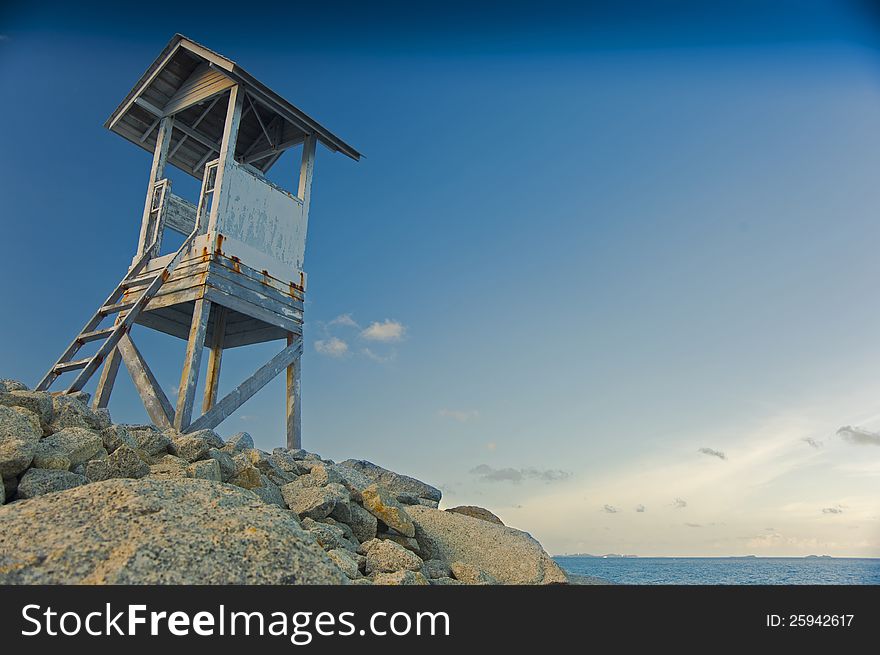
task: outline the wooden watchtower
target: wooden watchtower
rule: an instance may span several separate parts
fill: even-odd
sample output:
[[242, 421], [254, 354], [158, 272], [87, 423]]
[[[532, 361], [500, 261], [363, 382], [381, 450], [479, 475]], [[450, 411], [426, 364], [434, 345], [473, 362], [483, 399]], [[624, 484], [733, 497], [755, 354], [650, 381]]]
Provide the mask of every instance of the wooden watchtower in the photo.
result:
[[[358, 160], [361, 154], [228, 59], [178, 34], [174, 36], [106, 122], [105, 127], [153, 154], [136, 255], [128, 272], [36, 387], [46, 391], [65, 372], [76, 375], [61, 393], [79, 392], [103, 365], [92, 405], [106, 408], [121, 361], [125, 365], [154, 424], [186, 432], [215, 427], [283, 370], [287, 375], [287, 447], [300, 447], [300, 365], [306, 277], [303, 266], [316, 143]], [[176, 403], [169, 401], [131, 337], [130, 331], [135, 323], [188, 341]], [[223, 398], [216, 398], [223, 349], [275, 340], [287, 342], [281, 351]], [[296, 194], [268, 181], [265, 175], [286, 149], [302, 146], [297, 182], [295, 169], [290, 171]], [[174, 194], [164, 171], [168, 163], [201, 181], [200, 195], [191, 201]], [[203, 348], [209, 357], [201, 415], [193, 420], [193, 410]], [[176, 252], [159, 254], [166, 229], [186, 236]], [[97, 349], [85, 358], [80, 351], [95, 342]]]

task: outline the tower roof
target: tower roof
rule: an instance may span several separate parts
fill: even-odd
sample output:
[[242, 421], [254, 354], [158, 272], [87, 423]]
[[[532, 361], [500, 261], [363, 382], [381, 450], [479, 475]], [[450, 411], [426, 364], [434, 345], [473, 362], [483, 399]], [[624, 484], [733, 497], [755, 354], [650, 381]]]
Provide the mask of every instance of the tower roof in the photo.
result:
[[180, 34], [176, 34], [142, 76], [105, 123], [105, 127], [150, 152], [155, 148], [158, 123], [163, 116], [175, 115], [174, 130], [169, 149], [168, 162], [198, 178], [202, 177], [204, 164], [219, 154], [226, 115], [226, 102], [217, 102], [232, 85], [240, 84], [245, 93], [235, 158], [264, 172], [272, 166], [284, 150], [302, 142], [307, 135], [314, 134], [323, 145], [357, 160], [362, 156], [359, 152], [230, 60]]

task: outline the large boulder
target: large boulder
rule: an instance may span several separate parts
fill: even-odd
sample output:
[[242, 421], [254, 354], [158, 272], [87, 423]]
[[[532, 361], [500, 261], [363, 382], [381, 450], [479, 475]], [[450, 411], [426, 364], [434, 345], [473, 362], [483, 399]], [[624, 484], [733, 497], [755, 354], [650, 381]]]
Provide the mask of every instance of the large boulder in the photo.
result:
[[394, 542], [386, 540], [378, 540], [368, 549], [366, 557], [366, 573], [387, 573], [405, 570], [418, 571], [422, 568], [423, 562], [418, 556]]
[[415, 536], [415, 530], [412, 519], [403, 507], [384, 487], [374, 484], [366, 488], [362, 493], [363, 507], [375, 517], [404, 536], [411, 537]]
[[420, 506], [411, 506], [406, 509], [415, 524], [415, 536], [421, 547], [426, 559], [438, 559], [450, 562], [465, 562], [488, 574], [502, 584], [546, 584], [567, 582], [565, 574], [543, 549], [539, 543], [527, 533], [487, 521], [456, 513], [447, 512]]
[[356, 470], [374, 482], [385, 488], [395, 496], [410, 496], [436, 502], [441, 500], [442, 494], [440, 490], [417, 479], [388, 470], [366, 460], [358, 460], [350, 459], [340, 463], [341, 466]]
[[464, 515], [498, 524], [499, 525], [504, 525], [503, 521], [492, 512], [484, 508], [477, 506], [459, 506], [447, 509], [445, 511]]
[[148, 478], [139, 480], [110, 480], [0, 507], [0, 584], [345, 584], [348, 579], [298, 523], [295, 516], [285, 510], [262, 503], [249, 492], [227, 485], [191, 479], [157, 481]]
[[18, 484], [17, 493], [20, 499], [34, 498], [42, 495], [74, 488], [85, 484], [89, 481], [85, 476], [64, 470], [30, 468], [22, 477]]
[[43, 392], [35, 392], [23, 390], [18, 390], [7, 392], [0, 392], [0, 405], [12, 407], [16, 406], [24, 408], [32, 412], [38, 416], [41, 425], [44, 430], [48, 430], [50, 424], [53, 416], [53, 402], [50, 394]]
[[69, 460], [69, 467], [72, 468], [84, 463], [99, 453], [103, 447], [103, 442], [100, 434], [90, 429], [71, 427], [55, 433], [39, 442], [35, 456], [35, 466], [50, 468], [64, 468], [64, 467], [48, 465], [48, 462], [60, 457]]
[[16, 406], [0, 406], [0, 477], [10, 478], [18, 475], [31, 465], [38, 443], [42, 435], [42, 430], [37, 415], [26, 409]]

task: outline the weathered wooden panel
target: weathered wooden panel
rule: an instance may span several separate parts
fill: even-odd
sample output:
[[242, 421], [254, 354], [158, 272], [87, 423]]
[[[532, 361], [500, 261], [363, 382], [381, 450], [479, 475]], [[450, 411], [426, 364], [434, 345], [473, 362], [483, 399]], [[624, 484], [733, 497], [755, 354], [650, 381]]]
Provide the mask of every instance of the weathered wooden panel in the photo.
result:
[[170, 115], [211, 97], [231, 87], [235, 83], [218, 69], [210, 67], [207, 62], [202, 62], [180, 86], [164, 106], [163, 110], [166, 115]]
[[193, 230], [195, 226], [196, 210], [196, 206], [188, 201], [172, 193], [169, 196], [165, 216], [165, 226], [183, 235], [189, 235]]

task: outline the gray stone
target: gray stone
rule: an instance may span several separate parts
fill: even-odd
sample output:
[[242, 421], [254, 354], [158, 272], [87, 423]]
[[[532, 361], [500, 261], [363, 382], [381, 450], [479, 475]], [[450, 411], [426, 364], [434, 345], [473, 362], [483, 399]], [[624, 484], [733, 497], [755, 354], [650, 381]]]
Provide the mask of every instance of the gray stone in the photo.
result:
[[0, 441], [0, 477], [7, 478], [11, 478], [16, 476], [27, 469], [32, 463], [36, 449], [36, 445], [33, 441], [14, 438], [7, 438]]
[[282, 495], [279, 487], [270, 480], [267, 476], [263, 475], [261, 479], [262, 485], [251, 489], [264, 503], [271, 504], [286, 509], [287, 505]]
[[0, 392], [23, 391], [27, 391], [30, 389], [22, 382], [9, 378], [0, 379]]
[[111, 453], [121, 446], [125, 445], [133, 449], [135, 449], [139, 447], [137, 442], [126, 427], [122, 425], [112, 425], [100, 431], [100, 435], [105, 449]]
[[299, 460], [291, 453], [283, 449], [276, 449], [268, 458], [276, 467], [285, 472], [299, 476], [309, 473], [309, 469], [303, 466]]
[[12, 407], [15, 406], [24, 408], [34, 413], [39, 419], [41, 427], [45, 432], [51, 423], [53, 415], [53, 404], [51, 395], [45, 392], [22, 391], [0, 392], [0, 405]]
[[91, 460], [85, 464], [85, 476], [92, 482], [115, 478], [127, 478], [138, 479], [150, 474], [150, 467], [140, 458], [135, 450], [129, 446], [121, 445], [104, 459]]
[[110, 480], [0, 508], [0, 584], [345, 584], [348, 578], [308, 536], [290, 512], [261, 503], [249, 493], [231, 486], [193, 479], [157, 481], [147, 478], [139, 480]]
[[451, 569], [449, 564], [443, 560], [433, 559], [425, 561], [425, 569], [429, 578], [433, 579], [446, 577], [447, 578], [451, 576]]
[[164, 455], [172, 444], [171, 438], [167, 435], [150, 426], [149, 428], [130, 427], [129, 431], [135, 440], [138, 449], [142, 450], [151, 456], [156, 457]]
[[191, 463], [198, 461], [207, 457], [208, 450], [213, 446], [207, 441], [197, 436], [189, 435], [172, 436], [169, 452]]
[[6, 499], [6, 494], [5, 485], [2, 478], [0, 478], [0, 505], [4, 504]]
[[373, 585], [425, 585], [429, 584], [426, 578], [419, 572], [415, 572], [407, 570], [388, 573], [376, 573], [373, 577]]
[[377, 518], [357, 503], [350, 503], [349, 507], [350, 519], [348, 523], [358, 541], [363, 542], [367, 541], [376, 537], [377, 531]]
[[6, 500], [9, 501], [14, 497], [17, 491], [18, 482], [18, 478], [14, 477], [8, 477], [10, 478], [2, 477], [2, 483], [5, 488]]
[[464, 584], [473, 585], [490, 585], [499, 584], [497, 580], [492, 576], [474, 565], [459, 561], [455, 561], [450, 565], [451, 571], [454, 578]]
[[328, 483], [324, 488], [335, 496], [336, 500], [335, 506], [331, 512], [330, 516], [337, 520], [347, 524], [351, 522], [351, 502], [349, 493], [345, 487], [338, 483]]
[[220, 467], [217, 461], [213, 459], [207, 459], [189, 464], [187, 468], [187, 477], [209, 480], [217, 482], [221, 482], [221, 474]]
[[159, 459], [156, 463], [150, 466], [150, 477], [160, 479], [177, 479], [190, 477], [188, 474], [188, 463], [181, 458], [171, 455], [165, 455]]
[[566, 583], [566, 576], [562, 570], [543, 549], [540, 544], [527, 533], [473, 517], [413, 505], [407, 509], [416, 527], [416, 537], [426, 558], [439, 559], [451, 562], [461, 561], [476, 566], [503, 584], [535, 584]]
[[445, 511], [464, 515], [498, 524], [499, 525], [504, 525], [500, 518], [487, 509], [476, 506], [459, 506], [447, 509]]
[[423, 553], [420, 545], [416, 539], [398, 534], [394, 532], [382, 532], [377, 535], [377, 539], [392, 541], [406, 549], [412, 551], [417, 555], [421, 557]]
[[81, 399], [67, 396], [54, 396], [53, 401], [53, 417], [49, 428], [53, 433], [68, 428], [79, 428], [100, 431], [110, 426], [103, 416], [94, 413]]
[[357, 559], [349, 550], [337, 548], [327, 551], [327, 554], [330, 558], [343, 572], [349, 579], [355, 579], [360, 577], [360, 573]]
[[384, 487], [395, 497], [399, 494], [410, 494], [418, 498], [423, 498], [440, 502], [442, 495], [441, 491], [434, 487], [409, 476], [399, 474], [381, 467], [366, 460], [354, 460], [350, 459], [340, 463], [342, 465], [357, 470], [376, 483]]
[[440, 577], [438, 578], [433, 578], [429, 579], [429, 584], [442, 586], [447, 585], [462, 585], [463, 583], [450, 577]]
[[225, 444], [223, 440], [214, 430], [208, 429], [203, 429], [192, 432], [186, 434], [188, 436], [200, 439], [206, 442], [212, 448], [223, 448]]
[[415, 529], [412, 520], [401, 504], [384, 488], [374, 483], [362, 491], [363, 507], [378, 519], [404, 536], [415, 537]]
[[392, 572], [405, 570], [420, 571], [424, 561], [413, 553], [398, 544], [391, 541], [384, 540], [372, 545], [366, 555], [366, 574]]
[[251, 490], [256, 488], [262, 486], [262, 478], [260, 472], [255, 466], [248, 465], [229, 480], [229, 483], [243, 488]]
[[221, 450], [214, 448], [208, 450], [207, 456], [217, 462], [220, 469], [221, 479], [225, 482], [231, 479], [235, 474], [235, 463], [229, 454]]
[[[28, 499], [54, 492], [66, 490], [86, 484], [88, 480], [85, 476], [66, 471], [30, 468], [22, 477], [18, 485], [17, 494], [19, 499]], [[2, 572], [0, 572], [0, 579], [2, 579]]]
[[96, 456], [104, 446], [101, 436], [93, 430], [73, 427], [64, 429], [55, 433], [39, 442], [34, 458], [36, 467], [40, 467], [58, 456], [66, 457], [69, 461], [69, 466], [73, 467], [83, 463]]
[[373, 480], [368, 477], [358, 470], [341, 464], [328, 465], [324, 464], [323, 466], [332, 470], [339, 479], [338, 481], [347, 488], [351, 497], [355, 502], [362, 503], [362, 491], [373, 484]]
[[353, 552], [357, 549], [357, 545], [346, 538], [343, 531], [340, 526], [321, 522], [308, 517], [302, 519], [302, 525], [326, 551], [338, 548], [343, 548]]
[[234, 453], [247, 449], [254, 449], [254, 443], [250, 434], [246, 432], [239, 432], [228, 439], [223, 448]]
[[289, 508], [302, 518], [307, 517], [314, 519], [321, 519], [329, 516], [335, 507], [337, 500], [336, 495], [325, 489], [317, 487], [303, 487], [294, 482], [281, 487], [281, 493], [285, 502]]

